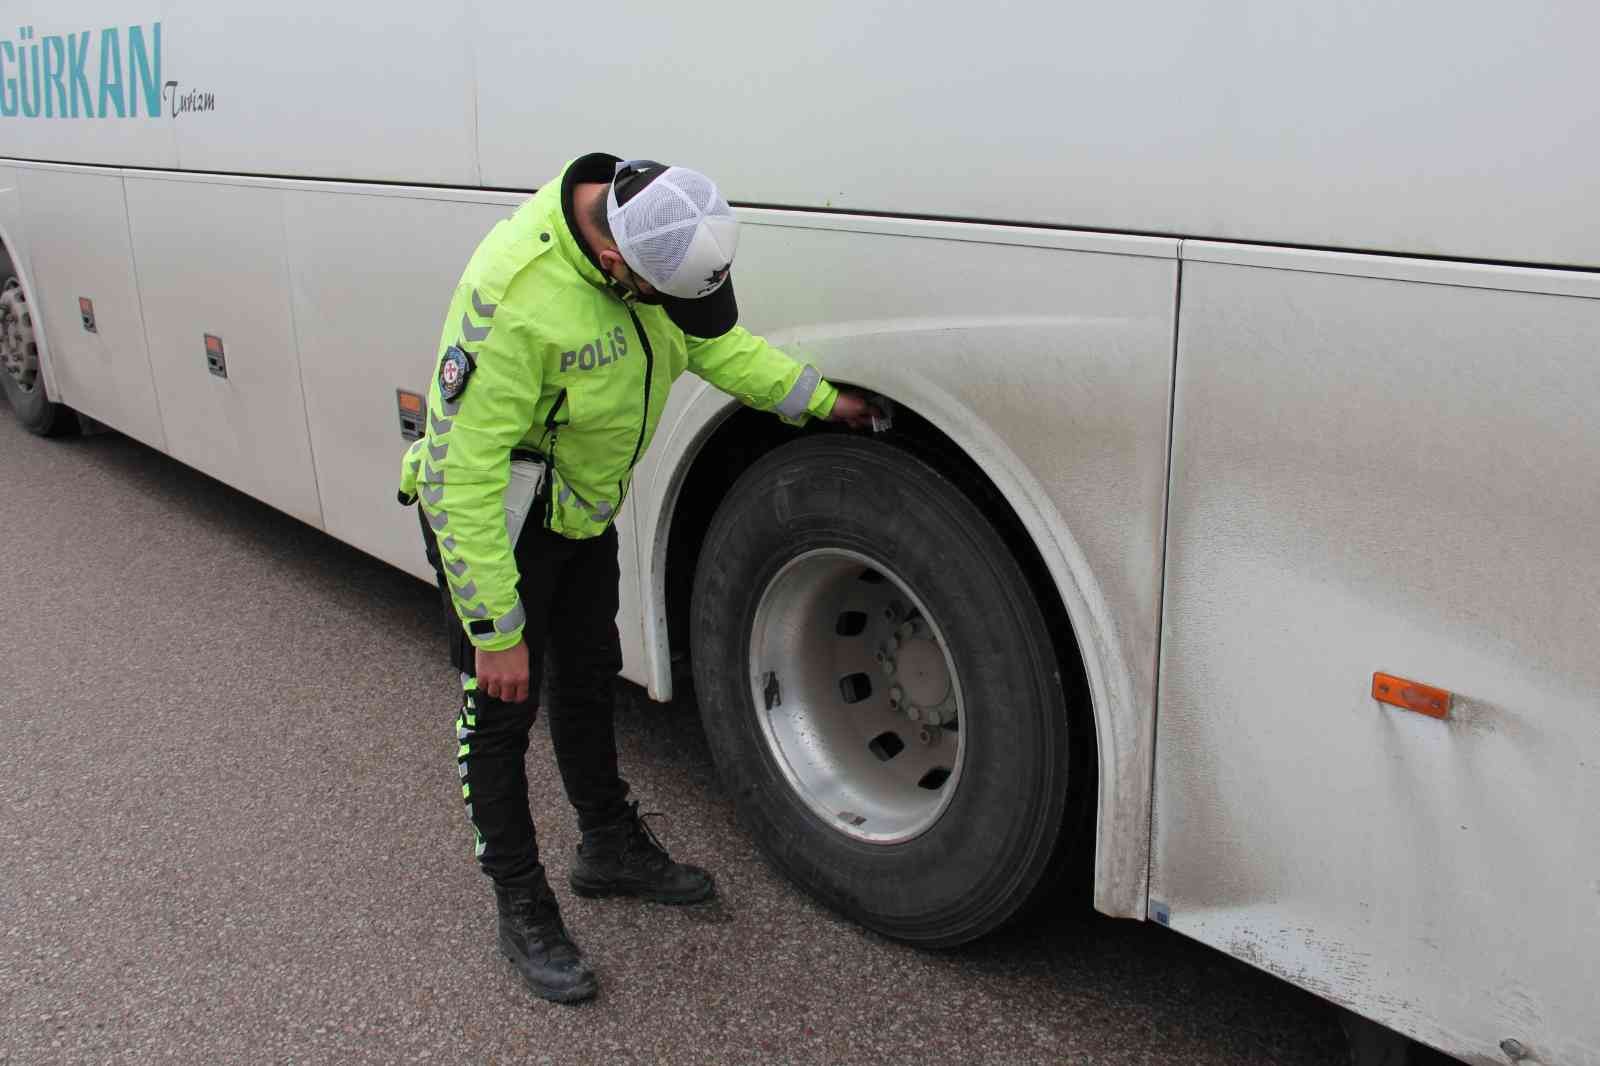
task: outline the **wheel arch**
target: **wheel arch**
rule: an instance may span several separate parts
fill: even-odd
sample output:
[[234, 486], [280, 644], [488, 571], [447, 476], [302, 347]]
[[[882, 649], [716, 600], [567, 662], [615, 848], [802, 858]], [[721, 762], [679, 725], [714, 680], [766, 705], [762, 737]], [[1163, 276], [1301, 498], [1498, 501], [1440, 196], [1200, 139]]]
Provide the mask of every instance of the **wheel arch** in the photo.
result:
[[[878, 387], [867, 372], [854, 374], [857, 385], [890, 398], [896, 406], [896, 427], [887, 438], [953, 478], [988, 511], [1042, 592], [1066, 686], [1074, 685], [1076, 671], [1086, 694], [1095, 788], [1094, 906], [1109, 915], [1142, 918], [1145, 914], [1149, 854], [1153, 721], [1140, 707], [1104, 594], [1063, 516], [1035, 477], [989, 426], [936, 383], [897, 378], [892, 387]], [[674, 648], [688, 647], [675, 617], [685, 617], [694, 564], [711, 512], [740, 473], [765, 453], [805, 432], [833, 432], [831, 426], [794, 430], [768, 415], [746, 409], [710, 386], [696, 381], [675, 397], [665, 433], [648, 460], [651, 491], [637, 521], [645, 659], [650, 693], [659, 700], [672, 697]]]

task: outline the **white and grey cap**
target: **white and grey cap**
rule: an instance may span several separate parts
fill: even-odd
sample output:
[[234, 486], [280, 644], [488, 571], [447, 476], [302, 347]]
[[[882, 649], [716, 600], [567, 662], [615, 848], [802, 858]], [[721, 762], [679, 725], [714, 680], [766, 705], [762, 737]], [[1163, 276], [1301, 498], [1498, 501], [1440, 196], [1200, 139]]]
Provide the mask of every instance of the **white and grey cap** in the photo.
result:
[[675, 323], [690, 335], [716, 338], [735, 326], [738, 314], [730, 272], [738, 240], [739, 222], [711, 179], [687, 168], [640, 160], [617, 163], [607, 199], [607, 217], [616, 245], [629, 267], [663, 295], [663, 305]]

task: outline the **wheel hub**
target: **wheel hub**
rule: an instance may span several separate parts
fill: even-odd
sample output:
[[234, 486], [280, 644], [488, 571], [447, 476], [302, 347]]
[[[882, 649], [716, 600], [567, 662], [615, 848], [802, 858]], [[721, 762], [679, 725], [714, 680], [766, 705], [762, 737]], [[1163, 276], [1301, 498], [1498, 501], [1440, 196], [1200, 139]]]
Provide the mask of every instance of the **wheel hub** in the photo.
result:
[[964, 750], [959, 725], [961, 702], [959, 679], [936, 623], [906, 585], [878, 561], [844, 549], [822, 549], [795, 558], [770, 581], [758, 603], [750, 640], [752, 695], [766, 745], [799, 798], [826, 824], [853, 839], [880, 844], [901, 843], [927, 831], [947, 809], [958, 783]]
[[36, 386], [38, 371], [38, 352], [31, 316], [20, 281], [16, 276], [10, 276], [0, 288], [0, 366], [24, 392], [32, 392]]
[[943, 652], [931, 635], [914, 637], [899, 644], [895, 658], [897, 666], [896, 678], [910, 702], [919, 707], [930, 708], [942, 705], [951, 693], [950, 673], [946, 666]]

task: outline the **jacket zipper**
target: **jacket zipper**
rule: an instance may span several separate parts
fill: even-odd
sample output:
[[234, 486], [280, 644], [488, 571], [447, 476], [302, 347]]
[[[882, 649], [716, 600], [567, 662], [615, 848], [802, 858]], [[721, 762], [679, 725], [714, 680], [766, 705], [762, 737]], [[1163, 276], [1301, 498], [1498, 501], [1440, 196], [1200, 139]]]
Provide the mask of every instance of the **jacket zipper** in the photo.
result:
[[559, 392], [557, 400], [553, 405], [547, 416], [545, 424], [547, 429], [553, 430], [556, 425], [556, 417], [564, 405], [567, 399], [567, 389], [563, 388]]
[[556, 475], [556, 449], [559, 436], [558, 432], [552, 431], [550, 441], [549, 464], [542, 489], [546, 497], [546, 512], [544, 525], [546, 529], [553, 529], [554, 505], [554, 479]]
[[546, 497], [546, 512], [544, 525], [547, 530], [553, 529], [553, 516], [554, 494], [553, 483], [556, 471], [556, 449], [560, 433], [555, 420], [557, 415], [567, 400], [567, 391], [564, 387], [560, 392], [545, 421], [546, 431], [549, 436], [549, 452], [548, 467], [542, 489]]
[[[646, 358], [646, 369], [644, 381], [644, 405], [639, 432], [634, 451], [627, 470], [631, 471], [637, 462], [645, 437], [650, 415], [651, 389], [653, 370], [653, 352], [647, 334], [643, 328], [630, 301], [624, 303], [636, 332], [640, 339]], [[619, 495], [622, 482], [619, 482]]]
[[646, 356], [646, 368], [643, 393], [644, 403], [639, 431], [634, 451], [623, 477], [617, 484], [618, 500], [615, 511], [619, 511], [626, 496], [626, 483], [639, 457], [645, 437], [650, 417], [651, 389], [653, 373], [653, 352], [647, 334], [635, 312], [631, 301], [623, 301]]

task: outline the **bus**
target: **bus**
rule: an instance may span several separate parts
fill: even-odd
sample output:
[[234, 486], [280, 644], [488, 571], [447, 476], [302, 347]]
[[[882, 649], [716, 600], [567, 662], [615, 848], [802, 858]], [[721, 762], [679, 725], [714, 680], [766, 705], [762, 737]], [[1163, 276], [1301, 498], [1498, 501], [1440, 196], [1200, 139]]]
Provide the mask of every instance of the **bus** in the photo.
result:
[[889, 400], [894, 424], [873, 436], [787, 427], [690, 377], [679, 382], [619, 524], [624, 675], [664, 701], [691, 681], [712, 751], [745, 827], [776, 867], [834, 909], [883, 934], [929, 948], [968, 941], [1080, 891], [1104, 914], [1159, 923], [1303, 987], [1382, 1027], [1472, 1062], [1600, 1063], [1600, 653], [1600, 414], [1600, 122], [1593, 52], [1600, 7], [1575, 0], [1486, 5], [1288, 0], [859, 3], [534, 6], [497, 0], [53, 1], [0, 3], [0, 380], [17, 417], [38, 433], [103, 424], [421, 578], [430, 579], [413, 516], [393, 502], [400, 454], [414, 434], [448, 295], [476, 243], [568, 159], [596, 150], [693, 166], [715, 177], [744, 222], [737, 274], [745, 324], [826, 375]]

